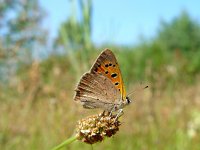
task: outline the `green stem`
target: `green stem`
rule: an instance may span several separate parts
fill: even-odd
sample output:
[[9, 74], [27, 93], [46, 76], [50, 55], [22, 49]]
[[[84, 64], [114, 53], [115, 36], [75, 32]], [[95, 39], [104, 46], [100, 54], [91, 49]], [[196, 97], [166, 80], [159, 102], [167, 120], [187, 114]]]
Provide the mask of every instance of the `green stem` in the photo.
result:
[[71, 143], [75, 141], [77, 139], [74, 135], [74, 137], [72, 137], [66, 140], [52, 149], [50, 150], [58, 150]]

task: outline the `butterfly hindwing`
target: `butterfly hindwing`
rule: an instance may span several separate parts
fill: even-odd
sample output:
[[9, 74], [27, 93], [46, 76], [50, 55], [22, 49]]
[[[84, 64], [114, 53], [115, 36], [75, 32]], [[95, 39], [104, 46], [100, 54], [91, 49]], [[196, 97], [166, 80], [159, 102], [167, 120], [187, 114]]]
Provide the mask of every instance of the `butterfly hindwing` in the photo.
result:
[[102, 75], [98, 73], [90, 74], [92, 73], [87, 73], [83, 75], [76, 89], [75, 88], [76, 94], [74, 98], [75, 101], [80, 101], [86, 109], [87, 108], [102, 108], [105, 110], [111, 111], [114, 105], [120, 105], [120, 101], [119, 101], [121, 98], [120, 92], [116, 89], [112, 82], [107, 77]]

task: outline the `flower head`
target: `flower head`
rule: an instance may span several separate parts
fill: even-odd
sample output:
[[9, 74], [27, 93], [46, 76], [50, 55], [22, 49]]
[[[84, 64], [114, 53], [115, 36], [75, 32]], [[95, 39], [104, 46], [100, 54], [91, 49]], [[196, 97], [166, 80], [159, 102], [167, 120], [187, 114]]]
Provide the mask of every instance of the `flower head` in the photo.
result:
[[120, 121], [115, 117], [117, 116], [109, 113], [101, 113], [101, 114], [90, 116], [86, 118], [79, 121], [78, 122], [76, 133], [76, 135], [77, 139], [89, 144], [94, 144], [94, 143], [102, 141], [105, 137], [110, 137], [116, 133], [119, 129], [120, 124], [121, 125]]

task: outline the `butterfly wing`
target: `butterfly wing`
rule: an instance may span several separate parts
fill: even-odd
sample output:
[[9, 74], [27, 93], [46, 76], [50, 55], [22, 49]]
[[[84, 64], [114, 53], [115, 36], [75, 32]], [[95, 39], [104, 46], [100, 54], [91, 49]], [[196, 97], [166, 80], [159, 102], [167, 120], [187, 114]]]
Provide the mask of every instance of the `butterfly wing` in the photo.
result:
[[121, 99], [123, 102], [126, 98], [126, 93], [124, 85], [122, 78], [121, 72], [119, 66], [119, 65], [115, 56], [111, 50], [107, 49], [105, 49], [99, 56], [96, 61], [92, 67], [90, 72], [94, 74], [94, 73], [98, 73], [103, 75], [110, 79], [115, 87], [121, 94]]
[[83, 105], [83, 107], [88, 108], [92, 108], [90, 109], [97, 108], [101, 108], [105, 110], [110, 111], [113, 109], [113, 106], [119, 106], [121, 97], [120, 93], [116, 87], [114, 85], [110, 79], [103, 75], [98, 73], [87, 73], [83, 75], [76, 89], [75, 88], [76, 93], [74, 99], [76, 101], [80, 101]]

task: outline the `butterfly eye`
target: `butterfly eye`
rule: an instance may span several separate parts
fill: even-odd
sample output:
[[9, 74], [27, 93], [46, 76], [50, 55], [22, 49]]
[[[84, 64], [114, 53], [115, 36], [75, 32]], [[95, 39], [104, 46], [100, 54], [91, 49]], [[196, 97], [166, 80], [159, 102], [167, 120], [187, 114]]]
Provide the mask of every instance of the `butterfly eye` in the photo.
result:
[[105, 71], [105, 74], [108, 74], [108, 71]]
[[126, 97], [127, 104], [131, 103], [131, 101], [129, 97]]

